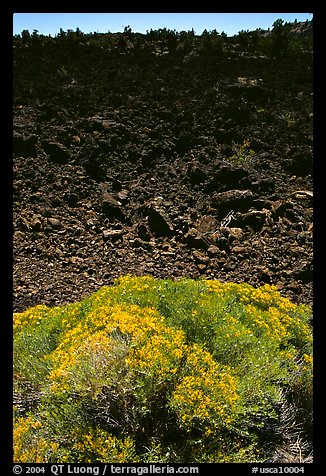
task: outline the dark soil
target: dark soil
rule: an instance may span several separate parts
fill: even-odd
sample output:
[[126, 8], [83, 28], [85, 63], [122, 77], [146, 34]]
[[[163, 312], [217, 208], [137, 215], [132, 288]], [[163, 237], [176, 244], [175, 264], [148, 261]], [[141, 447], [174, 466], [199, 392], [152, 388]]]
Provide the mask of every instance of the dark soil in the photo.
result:
[[[36, 304], [59, 305], [78, 300], [126, 273], [176, 278], [187, 277], [242, 282], [257, 286], [267, 283], [276, 285], [283, 295], [298, 303], [312, 303], [312, 220], [312, 59], [297, 57], [274, 60], [262, 55], [240, 54], [236, 49], [221, 55], [198, 54], [194, 52], [126, 49], [107, 50], [85, 43], [69, 48], [56, 45], [14, 48], [14, 311], [21, 311]], [[242, 161], [231, 159], [247, 138], [255, 154]]]

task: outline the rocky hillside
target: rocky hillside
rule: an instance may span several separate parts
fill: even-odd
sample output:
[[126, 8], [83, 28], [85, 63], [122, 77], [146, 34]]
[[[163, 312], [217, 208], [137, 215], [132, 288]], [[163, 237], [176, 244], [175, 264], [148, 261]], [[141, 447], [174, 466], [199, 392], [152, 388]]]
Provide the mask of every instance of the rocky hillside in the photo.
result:
[[57, 305], [77, 300], [126, 273], [176, 278], [183, 276], [249, 283], [256, 286], [266, 283], [274, 284], [294, 302], [312, 302], [312, 200], [312, 55], [306, 52], [276, 56], [253, 45], [208, 35], [204, 38], [175, 35], [170, 38], [133, 34], [125, 30], [124, 34], [62, 36], [52, 41], [34, 35], [14, 42], [14, 310], [19, 311], [39, 303]]

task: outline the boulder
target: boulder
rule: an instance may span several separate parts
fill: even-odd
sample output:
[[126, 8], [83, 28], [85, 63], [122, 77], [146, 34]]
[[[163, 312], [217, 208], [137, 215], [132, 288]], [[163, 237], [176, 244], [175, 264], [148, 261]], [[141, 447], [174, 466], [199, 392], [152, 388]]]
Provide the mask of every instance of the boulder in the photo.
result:
[[209, 244], [207, 240], [205, 240], [204, 236], [196, 229], [194, 228], [190, 228], [188, 232], [184, 235], [183, 240], [190, 248], [201, 249], [207, 250], [209, 246]]
[[244, 236], [244, 231], [242, 228], [234, 227], [225, 227], [224, 229], [226, 232], [229, 240], [232, 241], [238, 240], [239, 242]]
[[190, 179], [191, 184], [193, 185], [197, 185], [202, 183], [206, 181], [207, 179], [207, 175], [205, 171], [205, 170], [197, 165], [191, 163], [188, 167], [188, 168], [187, 172]]
[[37, 143], [37, 135], [33, 134], [27, 136], [19, 134], [13, 134], [13, 151], [16, 156], [29, 157], [37, 157], [36, 141]]
[[249, 175], [249, 171], [244, 167], [236, 166], [229, 163], [220, 167], [215, 173], [212, 179], [207, 184], [204, 189], [206, 193], [210, 193], [221, 190], [221, 191], [234, 189], [239, 186], [239, 182], [241, 181]]
[[55, 163], [60, 164], [64, 164], [68, 163], [70, 156], [69, 152], [66, 148], [65, 146], [58, 142], [50, 141], [48, 142], [44, 142], [42, 145], [43, 149], [49, 157], [50, 160]]
[[37, 215], [35, 215], [32, 220], [30, 224], [30, 227], [33, 232], [38, 232], [42, 230], [42, 224], [41, 217]]
[[171, 223], [166, 213], [163, 209], [158, 207], [153, 206], [148, 209], [148, 225], [150, 230], [154, 236], [163, 237], [171, 237], [174, 233], [173, 225]]
[[238, 211], [244, 211], [248, 210], [253, 200], [253, 193], [249, 190], [242, 190], [234, 189], [223, 192], [215, 193], [212, 197], [211, 206], [217, 208], [220, 213], [224, 213], [232, 209]]
[[122, 238], [123, 234], [123, 230], [122, 229], [114, 230], [109, 230], [105, 229], [102, 233], [103, 235], [103, 239], [104, 241], [108, 241], [115, 242]]
[[25, 217], [21, 216], [20, 215], [17, 219], [16, 224], [18, 229], [22, 231], [28, 231], [30, 229], [30, 225], [28, 221]]
[[74, 208], [78, 206], [78, 201], [79, 201], [78, 197], [75, 193], [71, 193], [67, 192], [69, 193], [65, 193], [64, 197], [64, 201], [66, 202], [68, 206]]
[[220, 254], [220, 250], [217, 246], [213, 245], [212, 245], [208, 247], [207, 252], [210, 257], [215, 257], [219, 255]]
[[149, 242], [152, 237], [152, 235], [146, 223], [139, 223], [137, 226], [137, 233], [139, 238], [144, 241]]
[[201, 233], [212, 233], [216, 231], [218, 227], [218, 224], [216, 218], [212, 215], [204, 215], [197, 221], [195, 225], [197, 230]]
[[52, 229], [60, 229], [62, 226], [62, 224], [60, 220], [55, 218], [48, 218], [48, 220], [47, 220], [49, 225], [50, 225]]
[[122, 210], [122, 205], [120, 201], [116, 200], [112, 195], [107, 192], [104, 192], [102, 198], [102, 210], [105, 216], [109, 218], [115, 218], [121, 221], [125, 221], [125, 213], [123, 209]]
[[244, 226], [248, 226], [249, 227], [255, 231], [260, 231], [262, 228], [266, 220], [267, 216], [267, 211], [265, 210], [250, 210], [250, 211], [244, 214], [240, 217], [238, 218], [242, 223]]

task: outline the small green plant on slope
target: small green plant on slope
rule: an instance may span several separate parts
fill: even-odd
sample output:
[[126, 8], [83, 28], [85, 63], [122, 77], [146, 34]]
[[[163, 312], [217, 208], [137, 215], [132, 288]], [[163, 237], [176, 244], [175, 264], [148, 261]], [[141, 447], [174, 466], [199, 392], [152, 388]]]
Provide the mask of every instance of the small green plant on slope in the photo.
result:
[[78, 303], [52, 308], [36, 306], [14, 316], [14, 388], [15, 392], [14, 449], [14, 462], [171, 462], [234, 462], [267, 461], [272, 449], [281, 443], [285, 410], [289, 402], [297, 402], [296, 426], [307, 432], [307, 422], [311, 413], [312, 387], [312, 339], [309, 323], [310, 307], [295, 305], [280, 295], [275, 287], [266, 285], [257, 289], [245, 284], [226, 283], [185, 279], [178, 281], [126, 276], [119, 279], [113, 287], [105, 287]]
[[236, 165], [243, 165], [245, 164], [250, 165], [252, 162], [255, 152], [254, 150], [250, 148], [250, 141], [247, 139], [245, 139], [242, 144], [229, 159], [228, 159], [230, 163], [232, 163]]
[[296, 121], [295, 118], [294, 114], [293, 114], [289, 112], [285, 114], [285, 117], [283, 114], [284, 120], [285, 118], [288, 127], [290, 128], [294, 126]]

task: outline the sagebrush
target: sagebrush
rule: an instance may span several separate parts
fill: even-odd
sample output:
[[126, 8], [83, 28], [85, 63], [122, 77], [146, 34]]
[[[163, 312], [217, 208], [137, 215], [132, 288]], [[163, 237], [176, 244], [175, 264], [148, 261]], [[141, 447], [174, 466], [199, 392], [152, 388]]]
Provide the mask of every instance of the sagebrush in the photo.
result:
[[[77, 303], [51, 308], [41, 305], [14, 315], [14, 389], [15, 393], [14, 448], [15, 462], [172, 462], [241, 462], [268, 461], [282, 443], [283, 434], [292, 434], [308, 441], [311, 436], [312, 392], [312, 358], [311, 309], [304, 305], [295, 305], [281, 295], [274, 286], [267, 285], [257, 288], [244, 284], [185, 279], [177, 281], [142, 277], [125, 276], [116, 281], [114, 286], [106, 287]], [[291, 407], [291, 419], [286, 420], [285, 415]]]

